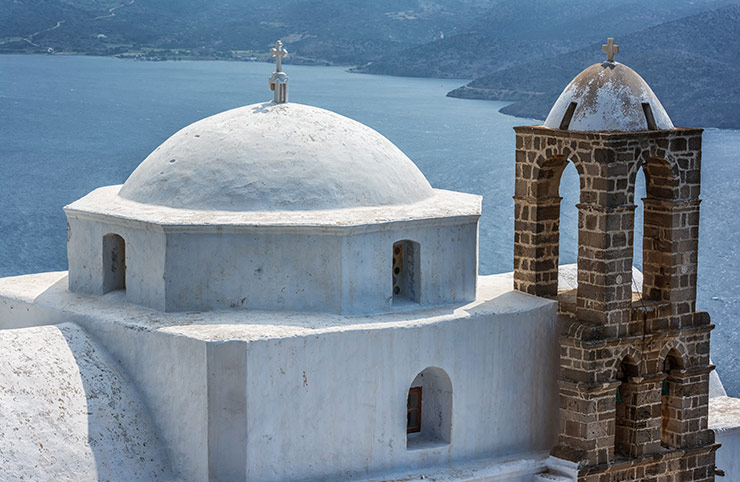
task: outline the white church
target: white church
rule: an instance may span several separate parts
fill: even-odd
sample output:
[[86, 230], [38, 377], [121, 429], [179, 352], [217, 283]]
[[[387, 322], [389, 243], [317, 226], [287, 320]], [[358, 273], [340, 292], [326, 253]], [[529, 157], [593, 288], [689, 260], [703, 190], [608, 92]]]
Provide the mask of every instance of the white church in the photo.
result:
[[[68, 223], [68, 271], [0, 278], [0, 481], [332, 481], [355, 480], [517, 481], [582, 480], [552, 462], [559, 431], [560, 316], [557, 300], [514, 291], [512, 273], [486, 276], [478, 274], [478, 226], [482, 197], [433, 188], [411, 159], [372, 128], [329, 111], [288, 101], [288, 78], [278, 62], [287, 52], [276, 44], [278, 67], [269, 82], [275, 100], [226, 111], [183, 128], [156, 148], [122, 185], [101, 187], [64, 208]], [[729, 398], [712, 375], [709, 423], [721, 445], [715, 458], [720, 480], [740, 481], [740, 400]], [[561, 283], [575, 283], [572, 270], [561, 270]], [[600, 130], [599, 120], [590, 119], [581, 130]]]

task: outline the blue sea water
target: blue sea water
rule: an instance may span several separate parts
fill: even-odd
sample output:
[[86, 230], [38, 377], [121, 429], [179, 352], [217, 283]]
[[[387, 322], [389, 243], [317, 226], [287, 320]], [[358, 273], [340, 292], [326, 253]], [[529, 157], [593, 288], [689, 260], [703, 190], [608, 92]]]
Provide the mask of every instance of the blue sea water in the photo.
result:
[[[223, 62], [135, 62], [109, 58], [64, 56], [0, 56], [0, 276], [66, 269], [66, 222], [61, 208], [99, 186], [123, 183], [136, 166], [168, 136], [190, 123], [226, 109], [272, 99], [266, 83], [273, 69], [270, 64]], [[291, 101], [324, 107], [367, 124], [385, 135], [414, 160], [435, 187], [475, 193], [485, 196], [480, 228], [480, 271], [485, 274], [512, 271], [514, 134], [512, 127], [537, 121], [513, 118], [497, 112], [506, 103], [446, 98], [444, 94], [464, 81], [387, 77], [346, 73], [343, 68], [288, 66]], [[740, 194], [737, 177], [740, 148], [740, 131], [707, 129], [704, 137], [699, 272], [699, 309], [708, 311], [717, 327], [713, 334], [712, 357], [729, 392], [740, 396], [740, 330], [736, 321], [740, 312], [740, 261], [735, 250], [740, 244]], [[562, 179], [561, 263], [576, 262], [578, 177], [569, 165]], [[635, 264], [640, 267], [639, 230], [636, 234]], [[641, 226], [639, 208], [635, 226]], [[644, 193], [644, 179], [637, 190]]]

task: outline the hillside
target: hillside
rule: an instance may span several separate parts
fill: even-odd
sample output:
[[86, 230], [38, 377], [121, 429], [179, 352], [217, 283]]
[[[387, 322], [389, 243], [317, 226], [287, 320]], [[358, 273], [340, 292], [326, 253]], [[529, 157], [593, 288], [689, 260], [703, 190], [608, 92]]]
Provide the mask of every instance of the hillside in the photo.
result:
[[97, 55], [137, 55], [152, 59], [266, 59], [266, 51], [276, 39], [281, 38], [291, 54], [287, 62], [349, 65], [359, 66], [354, 71], [379, 74], [435, 77], [476, 78], [532, 60], [549, 58], [601, 40], [606, 30], [613, 36], [620, 36], [673, 19], [714, 8], [734, 0], [652, 0], [648, 3], [628, 0], [275, 0], [268, 2], [253, 0], [6, 0], [0, 1], [0, 53], [79, 53]]
[[[726, 7], [673, 21], [616, 39], [622, 50], [616, 59], [635, 69], [651, 86], [664, 105], [676, 125], [686, 125], [740, 128], [740, 72], [735, 53], [740, 47], [740, 5], [731, 5]], [[543, 119], [559, 94], [571, 79], [587, 66], [602, 60], [600, 42], [573, 52], [509, 68], [478, 79], [447, 94], [453, 97], [519, 101], [501, 110], [506, 114]]]
[[471, 20], [487, 10], [493, 0], [301, 0], [275, 0], [269, 3], [253, 0], [235, 2], [224, 0], [0, 0], [0, 52], [9, 53], [72, 52], [105, 55], [152, 51], [163, 58], [187, 57], [216, 58], [239, 56], [264, 56], [265, 50], [280, 37], [292, 53], [288, 61], [346, 64], [360, 64], [400, 46], [427, 42], [446, 34], [468, 30]]
[[352, 70], [353, 72], [405, 76], [455, 78], [477, 78], [530, 61], [550, 58], [604, 40], [606, 34], [620, 39], [629, 34], [669, 21], [726, 5], [728, 0], [681, 1], [656, 0], [646, 3], [633, 0], [614, 0], [609, 2], [589, 0], [571, 0], [567, 2], [547, 0], [519, 0], [515, 2], [500, 0], [471, 21], [469, 32], [438, 39], [425, 44], [394, 50]]

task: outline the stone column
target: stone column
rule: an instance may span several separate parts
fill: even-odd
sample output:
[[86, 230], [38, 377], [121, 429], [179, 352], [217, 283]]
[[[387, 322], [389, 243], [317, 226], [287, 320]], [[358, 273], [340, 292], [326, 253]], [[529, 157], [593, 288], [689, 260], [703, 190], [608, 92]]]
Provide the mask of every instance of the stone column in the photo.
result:
[[699, 201], [671, 201], [648, 198], [644, 200], [645, 212], [643, 255], [643, 270], [644, 274], [643, 295], [646, 299], [668, 302], [671, 306], [672, 316], [691, 315], [696, 309], [696, 295], [699, 223]]
[[560, 432], [557, 446], [552, 452], [553, 456], [562, 459], [582, 463], [586, 465], [595, 465], [609, 463], [614, 459], [614, 430], [615, 398], [617, 383], [592, 384], [581, 382], [571, 382], [560, 379], [559, 383], [561, 407], [560, 412]]
[[627, 205], [612, 207], [582, 203], [578, 205], [579, 217], [578, 286], [576, 316], [580, 320], [601, 324], [605, 326], [605, 336], [612, 337], [621, 335], [619, 328], [627, 328], [631, 315], [631, 299], [634, 205]]
[[554, 151], [552, 145], [557, 143], [557, 139], [531, 132], [531, 128], [516, 128], [515, 202], [514, 288], [533, 295], [547, 297], [557, 296], [560, 206], [561, 198], [558, 193], [561, 175], [568, 162], [568, 158], [560, 153]]
[[682, 370], [672, 370], [667, 379], [670, 396], [668, 404], [669, 418], [666, 429], [671, 446], [684, 449], [709, 445], [714, 442], [714, 434], [708, 427], [709, 375], [714, 367]]
[[537, 296], [550, 297], [557, 295], [558, 281], [559, 232], [560, 197], [552, 197], [541, 199], [523, 196], [515, 196], [514, 283], [515, 289]]

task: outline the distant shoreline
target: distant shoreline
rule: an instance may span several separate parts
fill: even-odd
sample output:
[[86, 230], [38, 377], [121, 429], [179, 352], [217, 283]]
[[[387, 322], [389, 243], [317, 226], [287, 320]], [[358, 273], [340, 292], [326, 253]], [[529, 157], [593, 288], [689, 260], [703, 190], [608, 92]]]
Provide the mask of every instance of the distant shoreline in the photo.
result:
[[[115, 54], [105, 54], [93, 52], [81, 52], [67, 51], [48, 53], [32, 51], [4, 50], [0, 49], [0, 55], [30, 55], [56, 57], [75, 56], [109, 58], [132, 61], [159, 62], [204, 61], [251, 62], [272, 63], [272, 59], [267, 54], [244, 56], [207, 56], [185, 55], [159, 56], [163, 49], [152, 49], [148, 51], [119, 53]], [[471, 79], [452, 79], [447, 78], [443, 80], [460, 80], [463, 85], [447, 93], [447, 96], [462, 99], [490, 101], [488, 100], [511, 102], [515, 103], [498, 110], [503, 114], [522, 119], [538, 118], [532, 116], [530, 112], [511, 112], [519, 99], [499, 98], [482, 95], [478, 97], [471, 95], [455, 95], [455, 93], [466, 88]], [[350, 64], [338, 64], [313, 59], [299, 58], [297, 63], [295, 58], [289, 62], [285, 62], [286, 65], [314, 66], [325, 67], [337, 67], [346, 68], [349, 73], [356, 73], [368, 75], [379, 75], [393, 77], [409, 78], [409, 76], [401, 76], [390, 74], [381, 74], [366, 72], [358, 72], [354, 70], [357, 66]], [[433, 79], [438, 77], [419, 76], [415, 78]], [[169, 52], [177, 52], [188, 49], [170, 49]], [[159, 55], [152, 55], [155, 51]]]
[[[190, 49], [158, 49], [152, 48], [147, 50], [115, 53], [108, 53], [77, 51], [44, 52], [38, 51], [27, 51], [8, 49], [0, 49], [0, 55], [26, 55], [49, 56], [79, 56], [116, 58], [124, 60], [159, 62], [164, 61], [219, 61], [242, 62], [259, 62], [270, 63], [274, 61], [267, 54], [239, 55], [194, 55], [174, 52], [186, 51]], [[356, 66], [352, 64], [338, 64], [323, 60], [300, 57], [294, 57], [287, 61], [282, 61], [287, 65], [299, 65], [337, 67], [343, 67], [350, 69]]]

